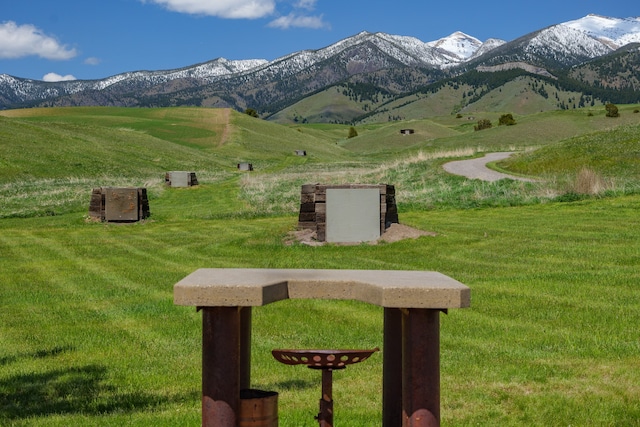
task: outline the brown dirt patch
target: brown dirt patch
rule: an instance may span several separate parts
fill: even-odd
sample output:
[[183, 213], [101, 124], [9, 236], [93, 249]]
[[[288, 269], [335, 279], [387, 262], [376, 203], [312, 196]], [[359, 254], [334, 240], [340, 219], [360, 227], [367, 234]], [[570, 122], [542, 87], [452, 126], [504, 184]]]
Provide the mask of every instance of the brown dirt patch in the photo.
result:
[[[390, 243], [408, 239], [415, 239], [424, 236], [436, 236], [438, 233], [421, 230], [402, 224], [394, 223], [376, 240], [364, 243], [374, 245], [380, 242]], [[285, 245], [290, 245], [297, 243], [313, 246], [320, 246], [328, 243], [316, 240], [316, 233], [311, 230], [297, 230], [288, 233], [284, 241]], [[362, 243], [331, 243], [339, 245], [357, 245]]]
[[223, 129], [221, 137], [218, 146], [222, 146], [226, 143], [229, 136], [230, 131], [229, 126], [230, 128], [230, 109], [224, 109], [222, 118], [223, 124]]

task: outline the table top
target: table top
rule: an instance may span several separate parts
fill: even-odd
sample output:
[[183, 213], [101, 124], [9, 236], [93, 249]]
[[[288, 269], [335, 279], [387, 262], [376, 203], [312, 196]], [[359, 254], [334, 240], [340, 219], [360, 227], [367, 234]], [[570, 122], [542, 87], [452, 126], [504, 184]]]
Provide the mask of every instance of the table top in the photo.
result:
[[321, 299], [354, 300], [391, 308], [421, 308], [440, 309], [470, 307], [470, 289], [461, 283], [439, 272], [427, 271], [381, 270], [275, 269], [213, 268], [203, 268], [195, 271], [174, 285], [174, 301], [175, 305], [206, 307], [243, 306], [261, 306], [274, 302], [287, 299]]

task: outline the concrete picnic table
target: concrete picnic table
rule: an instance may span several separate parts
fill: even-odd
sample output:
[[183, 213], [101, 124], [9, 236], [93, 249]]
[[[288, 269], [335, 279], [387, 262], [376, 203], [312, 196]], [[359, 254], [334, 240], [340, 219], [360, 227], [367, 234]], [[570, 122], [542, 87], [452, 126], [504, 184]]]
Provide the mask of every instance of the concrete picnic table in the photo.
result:
[[442, 273], [427, 271], [289, 269], [253, 269], [203, 268], [195, 271], [174, 285], [174, 304], [185, 306], [194, 306], [203, 312], [202, 377], [202, 426], [237, 427], [240, 390], [250, 388], [251, 320], [252, 308], [287, 299], [355, 300], [384, 307], [383, 346], [383, 427], [431, 427], [440, 425], [440, 389], [439, 312], [452, 308], [470, 307], [470, 288]]

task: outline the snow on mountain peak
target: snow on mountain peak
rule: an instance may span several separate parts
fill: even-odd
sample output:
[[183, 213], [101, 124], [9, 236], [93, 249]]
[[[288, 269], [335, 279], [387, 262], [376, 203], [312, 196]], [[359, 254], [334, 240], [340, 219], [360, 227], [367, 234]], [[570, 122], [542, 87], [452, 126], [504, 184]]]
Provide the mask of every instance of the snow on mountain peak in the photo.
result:
[[594, 14], [590, 14], [580, 19], [566, 22], [561, 25], [583, 32], [594, 38], [613, 45], [614, 48], [618, 48], [633, 42], [640, 42], [640, 17], [630, 18], [612, 18]]
[[430, 47], [438, 48], [457, 55], [461, 59], [466, 59], [472, 57], [482, 44], [482, 42], [476, 38], [459, 31], [456, 31], [450, 35], [441, 39], [427, 43]]
[[614, 48], [592, 36], [581, 29], [578, 29], [568, 25], [559, 24], [540, 31], [537, 35], [530, 40], [525, 48], [525, 52], [547, 52], [545, 56], [551, 56], [565, 60], [569, 58], [594, 58], [608, 53]]

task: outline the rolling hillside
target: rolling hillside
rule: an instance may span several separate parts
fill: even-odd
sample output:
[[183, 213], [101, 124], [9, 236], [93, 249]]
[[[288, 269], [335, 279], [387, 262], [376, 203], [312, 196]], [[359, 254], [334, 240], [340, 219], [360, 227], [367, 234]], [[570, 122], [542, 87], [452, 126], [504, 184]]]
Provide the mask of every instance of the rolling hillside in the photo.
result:
[[[425, 119], [356, 125], [358, 136], [347, 139], [349, 125], [303, 124], [280, 125], [226, 109], [184, 108], [141, 109], [90, 107], [11, 110], [0, 112], [0, 179], [1, 217], [50, 215], [86, 210], [90, 188], [109, 186], [148, 186], [152, 197], [159, 197], [164, 191], [164, 174], [171, 170], [194, 170], [202, 187], [225, 184], [230, 191], [229, 196], [243, 199], [257, 211], [270, 212], [295, 211], [299, 196], [299, 185], [308, 182], [339, 182], [343, 180], [368, 183], [393, 182], [399, 187], [399, 200], [403, 203], [431, 203], [418, 194], [451, 185], [439, 165], [444, 159], [491, 151], [525, 151], [516, 163], [505, 162], [501, 166], [507, 171], [537, 176], [558, 174], [565, 181], [579, 164], [590, 166], [589, 156], [607, 159], [612, 165], [620, 162], [622, 169], [595, 167], [604, 174], [617, 177], [619, 184], [630, 183], [638, 176], [636, 163], [619, 161], [637, 150], [633, 136], [640, 124], [638, 105], [620, 106], [620, 118], [607, 118], [603, 109], [557, 111], [515, 116], [516, 126], [497, 126], [499, 113], [447, 115]], [[531, 198], [537, 193], [555, 194], [563, 189], [553, 182], [532, 189]], [[492, 120], [494, 128], [474, 132], [477, 119]], [[237, 171], [238, 162], [252, 162], [255, 171], [249, 174]], [[607, 141], [627, 138], [628, 144], [608, 145]], [[579, 150], [590, 145], [601, 148], [597, 151]], [[413, 129], [414, 134], [402, 135], [400, 129]], [[307, 156], [296, 156], [295, 150], [306, 150]]]

